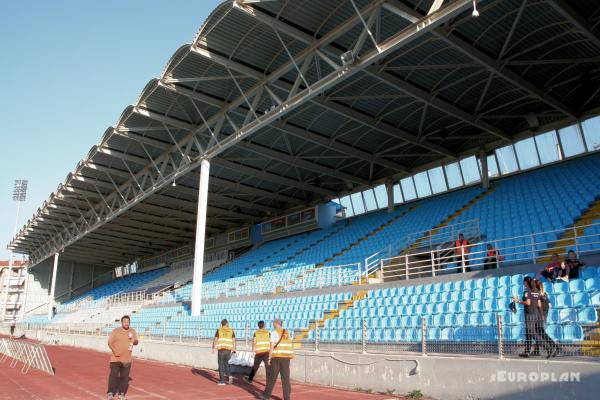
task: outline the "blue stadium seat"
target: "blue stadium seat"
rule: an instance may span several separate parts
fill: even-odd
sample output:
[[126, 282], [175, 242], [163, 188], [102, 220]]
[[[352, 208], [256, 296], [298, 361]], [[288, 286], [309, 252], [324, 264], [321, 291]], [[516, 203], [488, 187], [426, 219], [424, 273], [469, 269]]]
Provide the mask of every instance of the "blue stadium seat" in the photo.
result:
[[598, 292], [593, 293], [591, 297], [591, 305], [598, 307], [600, 307], [600, 291], [596, 291]]
[[573, 303], [572, 298], [570, 294], [559, 294], [561, 295], [557, 295], [555, 301], [556, 307], [560, 308], [564, 308], [571, 307]]
[[582, 279], [574, 279], [569, 282], [569, 291], [572, 293], [579, 293], [586, 290], [585, 283]]
[[583, 331], [581, 327], [582, 326], [574, 325], [568, 325], [564, 327], [563, 328], [563, 340], [566, 341], [580, 341], [584, 339]]
[[589, 305], [590, 303], [590, 299], [588, 294], [586, 293], [576, 293], [572, 295], [572, 301], [573, 299], [572, 305], [575, 307], [584, 307]]
[[582, 309], [577, 313], [577, 321], [582, 324], [586, 324], [597, 323], [598, 321], [598, 315], [597, 310], [593, 307], [586, 307]]
[[600, 278], [596, 277], [591, 277], [585, 280], [585, 290], [589, 292], [593, 292], [597, 290], [600, 290]]

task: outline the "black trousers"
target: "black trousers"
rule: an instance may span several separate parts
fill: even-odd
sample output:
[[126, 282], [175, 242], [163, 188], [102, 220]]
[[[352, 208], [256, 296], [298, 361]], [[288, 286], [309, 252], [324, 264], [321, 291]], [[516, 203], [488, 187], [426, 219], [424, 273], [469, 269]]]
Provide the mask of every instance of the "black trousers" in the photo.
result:
[[533, 345], [534, 340], [535, 342], [535, 348], [539, 350], [538, 346], [542, 347], [546, 350], [550, 350], [550, 344], [547, 339], [550, 339], [551, 343], [552, 341], [546, 333], [543, 327], [543, 320], [539, 314], [535, 313], [525, 313], [525, 353], [529, 353]]
[[493, 269], [497, 268], [497, 261], [496, 257], [490, 257], [484, 259], [484, 270]]
[[[547, 333], [545, 329], [545, 324], [546, 320], [545, 318], [542, 320], [537, 322], [536, 328], [541, 339], [543, 345], [549, 350], [557, 347], [555, 342], [552, 339]], [[534, 348], [534, 352], [539, 352], [540, 347], [540, 343], [536, 342]]]
[[230, 368], [229, 361], [231, 357], [231, 350], [218, 350], [218, 366], [220, 382], [225, 382], [225, 379], [230, 377]]
[[108, 388], [107, 393], [112, 393], [113, 395], [122, 394], [126, 394], [128, 389], [129, 383], [129, 376], [131, 368], [131, 363], [114, 362], [110, 362], [110, 373], [108, 383]]
[[272, 358], [270, 368], [267, 374], [267, 383], [263, 395], [263, 399], [270, 399], [273, 390], [279, 374], [281, 376], [283, 395], [283, 400], [290, 400], [291, 398], [290, 366], [290, 359], [284, 358]]
[[[269, 370], [268, 362], [269, 352], [265, 352], [267, 353], [255, 354], [253, 367], [248, 377], [248, 381], [252, 382], [255, 375], [260, 366], [261, 363], [264, 363], [267, 374]], [[268, 377], [267, 375], [267, 379], [268, 381]]]

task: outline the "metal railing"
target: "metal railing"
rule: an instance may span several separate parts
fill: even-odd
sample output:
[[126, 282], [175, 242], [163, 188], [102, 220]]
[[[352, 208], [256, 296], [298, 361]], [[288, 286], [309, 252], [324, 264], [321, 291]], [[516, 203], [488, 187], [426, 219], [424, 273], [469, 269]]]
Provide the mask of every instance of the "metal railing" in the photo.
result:
[[329, 287], [350, 285], [359, 281], [360, 273], [360, 263], [352, 263], [332, 266], [328, 265], [316, 268], [311, 271], [304, 272], [302, 276], [284, 286], [282, 292], [302, 291], [307, 289]]
[[[569, 357], [589, 357], [597, 360], [600, 355], [599, 325], [590, 323], [580, 324], [570, 321], [548, 326], [543, 318], [534, 319], [528, 318], [521, 312], [515, 313], [509, 317], [503, 312], [491, 312], [488, 323], [468, 319], [461, 323], [434, 320], [433, 316], [412, 316], [409, 322], [386, 327], [386, 317], [377, 317], [346, 319], [354, 327], [317, 327], [305, 338], [297, 341], [301, 349], [309, 351], [336, 351], [370, 353], [405, 353], [463, 355], [484, 355], [501, 358], [527, 353], [532, 356], [559, 355]], [[211, 345], [218, 322], [164, 320], [153, 324], [132, 323], [142, 340]], [[18, 326], [25, 331], [40, 331], [52, 334], [67, 334], [105, 336], [113, 329], [113, 325], [85, 324], [52, 324], [43, 326], [27, 325]], [[242, 329], [236, 329], [237, 345], [238, 350], [251, 350], [255, 322], [238, 323]]]
[[[576, 226], [567, 230], [553, 230], [491, 241], [483, 241], [459, 248], [451, 247], [421, 252], [407, 253], [393, 257], [379, 259], [380, 276], [385, 280], [406, 280], [415, 278], [430, 277], [450, 272], [460, 273], [469, 271], [473, 269], [495, 269], [500, 268], [504, 265], [530, 263], [534, 264], [547, 259], [554, 253], [562, 255], [566, 253], [567, 249], [572, 249], [578, 254], [592, 253], [600, 251], [600, 232], [600, 224], [589, 224]], [[487, 244], [492, 246], [497, 253], [488, 254]], [[581, 235], [587, 230], [592, 233]], [[569, 232], [569, 236], [564, 236], [565, 232]]]
[[37, 369], [54, 376], [54, 371], [45, 348], [43, 344], [26, 341], [3, 338], [0, 341], [0, 364], [10, 359], [9, 368], [15, 368], [21, 362], [21, 372], [26, 375], [31, 368]]
[[466, 221], [428, 230], [413, 232], [390, 244], [371, 255], [364, 260], [365, 270], [365, 277], [374, 272], [379, 266], [381, 258], [390, 258], [399, 254], [408, 247], [417, 245], [419, 249], [424, 247], [430, 250], [439, 249], [445, 247], [454, 242], [461, 232], [467, 239], [479, 239], [481, 235], [480, 229], [479, 218]]
[[144, 303], [147, 299], [146, 294], [146, 290], [145, 289], [141, 290], [127, 292], [123, 292], [112, 295], [105, 298], [105, 303], [108, 305], [113, 305], [117, 304], [120, 305], [137, 304]]

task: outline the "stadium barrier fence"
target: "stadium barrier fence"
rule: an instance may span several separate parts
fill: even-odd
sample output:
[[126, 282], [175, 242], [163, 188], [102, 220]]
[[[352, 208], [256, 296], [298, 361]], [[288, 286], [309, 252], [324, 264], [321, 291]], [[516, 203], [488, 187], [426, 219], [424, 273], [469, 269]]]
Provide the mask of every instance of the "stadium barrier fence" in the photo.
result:
[[[354, 327], [316, 327], [307, 338], [297, 341], [303, 350], [373, 353], [407, 353], [459, 355], [482, 355], [496, 357], [514, 356], [525, 351], [528, 329], [523, 312], [513, 313], [508, 322], [503, 320], [503, 313], [498, 312], [486, 323], [473, 320], [464, 324], [448, 323], [432, 323], [429, 317], [413, 317], [410, 324], [399, 324], [395, 326], [387, 326], [387, 318], [379, 316], [345, 320]], [[600, 354], [600, 342], [597, 323], [577, 323], [572, 320], [549, 326], [543, 318], [529, 322], [529, 328], [535, 328], [538, 332], [530, 332], [533, 338], [531, 352], [538, 343], [541, 357], [546, 355], [547, 347], [558, 344], [560, 356], [597, 358]], [[166, 321], [160, 323], [132, 325], [142, 340], [210, 345], [218, 325], [217, 321], [210, 324], [196, 321]], [[56, 333], [98, 336], [107, 336], [114, 327], [100, 324], [56, 324], [42, 326], [20, 325], [21, 330], [36, 330], [52, 334]], [[254, 322], [239, 322], [233, 317], [230, 322], [244, 327], [236, 330], [237, 349], [248, 351], [252, 349], [252, 335], [254, 331]], [[294, 336], [299, 336], [297, 329]]]
[[2, 354], [0, 358], [0, 363], [3, 363], [10, 359], [9, 368], [15, 368], [21, 362], [21, 372], [26, 375], [31, 368], [37, 369], [54, 376], [54, 371], [45, 348], [43, 344], [30, 342], [26, 341], [3, 338], [0, 341], [0, 353]]

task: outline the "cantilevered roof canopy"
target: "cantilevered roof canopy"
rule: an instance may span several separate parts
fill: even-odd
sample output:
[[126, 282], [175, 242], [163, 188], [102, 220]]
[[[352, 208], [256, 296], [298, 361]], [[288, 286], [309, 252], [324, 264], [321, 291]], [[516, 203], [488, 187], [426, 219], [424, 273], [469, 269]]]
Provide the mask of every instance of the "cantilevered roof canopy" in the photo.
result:
[[203, 157], [211, 160], [207, 234], [220, 232], [379, 183], [389, 178], [398, 178], [467, 155], [494, 148], [542, 130], [559, 127], [598, 113], [600, 80], [600, 34], [596, 28], [600, 19], [600, 1], [530, 0], [478, 0], [479, 18], [472, 17], [472, 0], [445, 0], [437, 10], [433, 0], [332, 0], [256, 1], [224, 1], [209, 17], [192, 43], [179, 47], [158, 79], [148, 82], [137, 102], [126, 110], [9, 244], [15, 251], [28, 254], [33, 265], [64, 249], [64, 257], [98, 264], [117, 265], [191, 242], [194, 236], [199, 164]]

